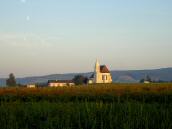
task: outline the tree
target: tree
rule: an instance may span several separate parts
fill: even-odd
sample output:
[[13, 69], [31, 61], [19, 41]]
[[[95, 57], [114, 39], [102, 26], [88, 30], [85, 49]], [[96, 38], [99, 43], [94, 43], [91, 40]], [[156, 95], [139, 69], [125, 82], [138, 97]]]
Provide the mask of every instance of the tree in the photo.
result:
[[150, 76], [148, 75], [144, 78], [146, 79], [142, 79], [141, 78], [140, 83], [144, 83], [145, 81], [149, 82], [153, 82]]
[[87, 84], [88, 78], [81, 75], [76, 75], [73, 79], [73, 80], [75, 84], [76, 85], [80, 85]]
[[6, 81], [6, 85], [10, 87], [12, 87], [16, 86], [16, 81], [15, 77], [13, 73], [12, 72], [9, 76], [9, 77]]
[[152, 82], [152, 80], [148, 74], [146, 77], [146, 81]]
[[142, 79], [141, 78], [140, 83], [144, 83], [144, 81], [146, 80]]

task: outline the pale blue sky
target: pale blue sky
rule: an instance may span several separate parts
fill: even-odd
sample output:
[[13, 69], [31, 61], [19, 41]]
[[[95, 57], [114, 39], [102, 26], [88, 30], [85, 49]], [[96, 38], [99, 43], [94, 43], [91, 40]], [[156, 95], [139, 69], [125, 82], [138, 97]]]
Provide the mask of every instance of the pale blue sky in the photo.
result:
[[18, 77], [36, 75], [43, 75], [55, 73], [85, 72], [92, 71], [96, 58], [98, 58], [102, 64], [107, 64], [112, 70], [125, 69], [148, 69], [166, 67], [172, 67], [172, 0], [1, 0], [0, 3], [0, 77], [6, 77], [11, 71]]

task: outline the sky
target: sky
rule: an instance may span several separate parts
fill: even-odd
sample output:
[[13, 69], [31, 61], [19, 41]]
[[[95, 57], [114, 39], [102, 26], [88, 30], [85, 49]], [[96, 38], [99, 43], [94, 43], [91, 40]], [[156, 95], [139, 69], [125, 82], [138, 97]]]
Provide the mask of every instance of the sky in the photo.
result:
[[149, 69], [172, 67], [172, 0], [0, 0], [0, 77], [7, 77], [10, 73], [14, 73], [17, 77], [34, 76], [60, 73], [85, 72], [93, 71], [95, 61], [98, 59], [101, 64], [105, 64], [112, 70], [126, 70]]

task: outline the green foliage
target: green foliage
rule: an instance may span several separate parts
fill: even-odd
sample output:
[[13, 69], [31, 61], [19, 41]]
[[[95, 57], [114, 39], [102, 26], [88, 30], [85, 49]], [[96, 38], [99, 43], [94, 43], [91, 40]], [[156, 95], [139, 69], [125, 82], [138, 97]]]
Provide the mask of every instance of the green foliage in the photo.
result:
[[88, 78], [81, 75], [76, 75], [73, 79], [73, 80], [75, 84], [76, 85], [80, 85], [87, 84]]
[[7, 101], [13, 102], [17, 101], [24, 102], [34, 102], [43, 101], [60, 102], [81, 101], [86, 101], [84, 100], [93, 101], [99, 101], [108, 102], [119, 101], [123, 102], [127, 100], [128, 101], [136, 101], [140, 102], [145, 101], [149, 103], [156, 102], [160, 103], [164, 103], [164, 102], [168, 103], [172, 101], [172, 83], [162, 84], [156, 84], [152, 83], [150, 84], [98, 84], [87, 86], [75, 86], [69, 87], [47, 88], [0, 88], [0, 102], [9, 102]]
[[144, 83], [144, 81], [146, 80], [142, 79], [141, 78], [140, 83]]
[[16, 82], [16, 81], [15, 77], [13, 73], [12, 72], [9, 76], [9, 77], [6, 81], [6, 85], [10, 87], [13, 87], [17, 85]]
[[78, 87], [41, 88], [0, 88], [0, 128], [5, 129], [172, 129], [172, 83], [167, 84], [151, 84], [147, 85], [143, 84], [107, 84]]
[[171, 120], [172, 122], [172, 104], [167, 105], [155, 103], [151, 104], [132, 102], [118, 103], [114, 102], [110, 103], [96, 102], [90, 102], [87, 101], [83, 102], [71, 102], [65, 103], [61, 102], [57, 103], [44, 102], [32, 103], [34, 102], [24, 103], [19, 103], [1, 104], [0, 109], [0, 127], [3, 129], [171, 129], [172, 127]]
[[140, 83], [144, 83], [145, 81], [149, 82], [153, 82], [150, 76], [148, 75], [144, 78], [146, 79], [142, 79], [141, 78]]
[[146, 77], [146, 81], [152, 82], [152, 81], [151, 77], [147, 75]]

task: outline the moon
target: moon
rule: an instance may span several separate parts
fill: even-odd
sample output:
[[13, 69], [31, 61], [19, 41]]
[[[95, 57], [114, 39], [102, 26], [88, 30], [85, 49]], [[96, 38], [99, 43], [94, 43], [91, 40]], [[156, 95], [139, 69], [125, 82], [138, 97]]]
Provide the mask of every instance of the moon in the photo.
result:
[[28, 21], [30, 21], [30, 16], [27, 16], [26, 19]]
[[19, 0], [23, 3], [26, 3], [26, 0]]

